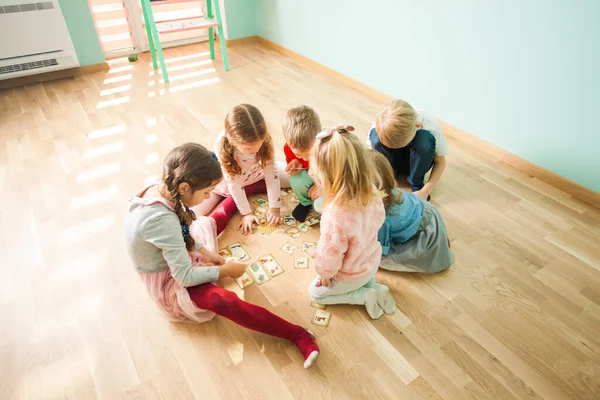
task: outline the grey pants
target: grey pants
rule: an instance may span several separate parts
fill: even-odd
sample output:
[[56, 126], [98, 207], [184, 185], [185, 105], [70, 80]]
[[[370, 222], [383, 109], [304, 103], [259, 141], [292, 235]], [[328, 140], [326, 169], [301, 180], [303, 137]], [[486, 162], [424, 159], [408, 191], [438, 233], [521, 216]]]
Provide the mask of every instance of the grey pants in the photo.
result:
[[450, 248], [445, 226], [439, 210], [428, 202], [424, 202], [423, 217], [418, 231], [411, 239], [404, 243], [392, 243], [390, 251], [388, 255], [382, 257], [380, 268], [392, 271], [427, 273], [435, 273], [449, 268], [455, 261], [454, 255]]

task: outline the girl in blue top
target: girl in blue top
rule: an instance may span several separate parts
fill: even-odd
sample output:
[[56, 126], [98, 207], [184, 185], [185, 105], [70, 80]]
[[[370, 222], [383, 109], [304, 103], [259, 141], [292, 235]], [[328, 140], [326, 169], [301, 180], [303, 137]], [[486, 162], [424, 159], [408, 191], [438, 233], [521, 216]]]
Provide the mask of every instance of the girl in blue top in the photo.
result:
[[379, 190], [387, 195], [384, 199], [386, 214], [385, 221], [379, 231], [378, 239], [381, 244], [383, 256], [380, 267], [387, 270], [409, 272], [432, 273], [438, 272], [448, 268], [454, 263], [455, 259], [451, 250], [444, 223], [439, 210], [428, 202], [424, 202], [416, 195], [397, 188], [393, 170], [386, 157], [374, 150], [369, 150], [369, 154], [374, 164], [376, 173], [376, 184]]

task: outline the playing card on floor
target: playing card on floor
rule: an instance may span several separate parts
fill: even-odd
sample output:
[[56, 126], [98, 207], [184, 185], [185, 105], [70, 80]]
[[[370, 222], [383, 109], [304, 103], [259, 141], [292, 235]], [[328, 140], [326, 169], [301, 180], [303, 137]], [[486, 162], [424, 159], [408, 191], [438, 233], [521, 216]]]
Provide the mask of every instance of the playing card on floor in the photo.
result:
[[259, 258], [259, 261], [267, 271], [271, 277], [274, 277], [284, 272], [285, 272], [278, 262], [276, 261], [272, 255], [268, 254]]
[[254, 200], [254, 203], [258, 205], [259, 206], [264, 206], [268, 204], [268, 200], [266, 198], [262, 197], [258, 197], [258, 198]]
[[249, 255], [244, 248], [240, 243], [234, 243], [230, 245], [229, 244], [228, 248], [231, 253], [233, 257], [235, 257], [240, 261], [245, 261], [249, 259], [250, 257]]
[[312, 218], [308, 218], [306, 222], [308, 226], [311, 226], [316, 225], [320, 223], [320, 217], [310, 217]]
[[308, 257], [300, 256], [302, 257], [296, 257], [294, 263], [294, 268], [299, 269], [305, 269], [309, 268], [309, 261]]
[[288, 196], [291, 192], [292, 194], [292, 189], [290, 188], [285, 188], [281, 190], [281, 195], [284, 196]]
[[297, 222], [296, 221], [292, 215], [286, 215], [284, 218], [284, 224], [287, 225], [293, 225]]
[[288, 242], [289, 243], [284, 244], [284, 245], [282, 248], [281, 246], [281, 250], [290, 255], [292, 255], [295, 251], [297, 248], [296, 246]]
[[308, 223], [303, 223], [298, 226], [298, 227], [302, 232], [306, 232], [310, 229], [308, 225], [306, 224]]
[[239, 287], [243, 290], [247, 287], [253, 284], [254, 282], [247, 272], [243, 272], [245, 273], [241, 276], [237, 278], [235, 278], [235, 280]]
[[258, 286], [270, 280], [271, 278], [270, 277], [263, 267], [259, 262], [253, 262], [248, 266], [247, 270], [250, 274]]
[[232, 257], [232, 255], [229, 249], [225, 248], [218, 251], [218, 253], [221, 257], [226, 258]]
[[328, 326], [331, 318], [331, 313], [325, 311], [321, 309], [316, 309], [312, 321], [313, 324], [321, 326], [326, 327]]
[[284, 232], [291, 237], [291, 238], [296, 239], [300, 237], [301, 235], [301, 231], [297, 228], [295, 227], [291, 227]]
[[325, 310], [327, 306], [323, 304], [320, 304], [314, 301], [311, 301], [310, 304], [311, 307], [323, 310]]

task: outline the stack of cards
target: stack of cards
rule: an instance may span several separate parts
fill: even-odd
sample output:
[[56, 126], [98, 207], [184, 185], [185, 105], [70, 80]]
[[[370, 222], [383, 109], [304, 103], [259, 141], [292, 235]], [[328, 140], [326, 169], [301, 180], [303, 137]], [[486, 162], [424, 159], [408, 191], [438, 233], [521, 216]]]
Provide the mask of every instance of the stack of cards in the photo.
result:
[[302, 245], [302, 251], [307, 254], [307, 255], [313, 259], [317, 258], [316, 257], [316, 243], [314, 242], [303, 242]]
[[[250, 258], [249, 254], [248, 254], [243, 246], [239, 243], [233, 243], [227, 247], [227, 249], [230, 253], [232, 257], [234, 257], [238, 260], [243, 262], [249, 260]], [[221, 252], [218, 253], [221, 254]]]
[[296, 246], [291, 243], [287, 243], [283, 245], [285, 246], [281, 247], [281, 250], [290, 255], [292, 255], [295, 251], [297, 248]]
[[296, 257], [294, 261], [294, 268], [299, 269], [308, 269], [309, 267], [309, 258], [305, 256], [298, 256], [300, 257]]
[[249, 265], [247, 270], [254, 280], [258, 286], [270, 280], [271, 279], [269, 275], [265, 270], [262, 265], [258, 262], [254, 262]]
[[259, 261], [262, 265], [267, 271], [271, 277], [277, 276], [285, 272], [281, 265], [276, 261], [272, 255], [268, 254], [259, 258]]
[[313, 324], [321, 326], [326, 327], [328, 326], [331, 319], [331, 313], [325, 311], [321, 309], [317, 309], [314, 314], [312, 321]]

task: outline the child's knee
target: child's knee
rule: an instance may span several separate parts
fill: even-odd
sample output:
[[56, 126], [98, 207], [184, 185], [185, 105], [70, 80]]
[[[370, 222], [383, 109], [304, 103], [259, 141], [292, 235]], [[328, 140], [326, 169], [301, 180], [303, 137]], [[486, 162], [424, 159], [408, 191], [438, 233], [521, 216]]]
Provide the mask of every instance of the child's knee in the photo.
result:
[[213, 293], [209, 296], [209, 303], [213, 312], [220, 315], [225, 314], [232, 309], [236, 307], [240, 300], [236, 294], [230, 291], [225, 290]]
[[418, 130], [413, 141], [410, 149], [420, 155], [434, 155], [436, 148], [436, 140], [430, 131], [424, 130]]

